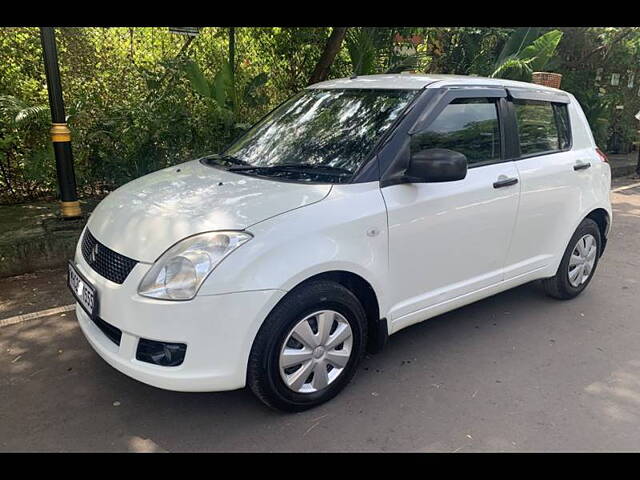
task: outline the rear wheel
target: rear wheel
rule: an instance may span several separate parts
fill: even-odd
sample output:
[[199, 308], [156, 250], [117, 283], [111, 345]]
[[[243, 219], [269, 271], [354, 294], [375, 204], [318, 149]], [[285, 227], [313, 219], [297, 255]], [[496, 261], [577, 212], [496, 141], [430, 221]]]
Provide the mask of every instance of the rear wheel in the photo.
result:
[[247, 384], [258, 398], [271, 407], [287, 411], [299, 411], [314, 407], [331, 399], [350, 381], [364, 352], [366, 343], [367, 325], [364, 309], [354, 294], [342, 285], [328, 281], [315, 281], [292, 291], [276, 306], [265, 321], [257, 335], [251, 350], [247, 375]]
[[557, 299], [571, 299], [583, 291], [591, 280], [597, 266], [601, 250], [601, 235], [597, 223], [590, 218], [586, 218], [580, 224], [571, 239], [555, 276], [548, 279], [543, 280], [543, 285], [547, 294]]

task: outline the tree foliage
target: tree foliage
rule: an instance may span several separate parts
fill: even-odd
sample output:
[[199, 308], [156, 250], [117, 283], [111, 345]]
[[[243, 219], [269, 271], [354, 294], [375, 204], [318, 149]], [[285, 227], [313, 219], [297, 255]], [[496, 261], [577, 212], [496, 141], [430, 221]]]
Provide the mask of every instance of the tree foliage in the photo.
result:
[[[491, 76], [529, 80], [532, 71], [545, 69], [563, 74], [562, 87], [574, 93], [583, 106], [600, 146], [611, 151], [626, 151], [637, 137], [638, 122], [632, 117], [640, 108], [640, 29], [636, 27], [542, 28], [515, 29], [484, 27], [348, 27], [333, 62], [327, 62], [327, 44], [333, 31], [332, 27], [235, 27], [233, 55], [229, 55], [230, 28], [203, 28], [197, 37], [188, 39], [160, 27], [56, 28], [59, 59], [68, 120], [72, 135], [76, 174], [81, 194], [99, 194], [145, 173], [208, 153], [220, 151], [251, 124], [287, 98], [304, 88], [318, 68], [330, 78], [408, 70], [417, 72]], [[0, 201], [19, 201], [56, 195], [55, 164], [49, 136], [48, 100], [38, 28], [0, 27]], [[612, 74], [619, 74], [619, 85], [611, 85]]]
[[491, 77], [498, 77], [529, 81], [533, 72], [538, 71], [543, 71], [555, 53], [564, 32], [557, 30], [552, 30], [534, 39], [537, 29], [526, 27], [515, 31], [506, 43], [497, 59]]

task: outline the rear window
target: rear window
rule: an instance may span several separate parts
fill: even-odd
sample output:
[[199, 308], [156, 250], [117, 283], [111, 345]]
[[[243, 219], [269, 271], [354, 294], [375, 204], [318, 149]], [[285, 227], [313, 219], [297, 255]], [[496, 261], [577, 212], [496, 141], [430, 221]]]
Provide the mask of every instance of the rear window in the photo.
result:
[[524, 156], [547, 153], [569, 149], [571, 145], [570, 128], [567, 108], [566, 104], [554, 104], [542, 101], [526, 100], [513, 100], [518, 125], [521, 155]]

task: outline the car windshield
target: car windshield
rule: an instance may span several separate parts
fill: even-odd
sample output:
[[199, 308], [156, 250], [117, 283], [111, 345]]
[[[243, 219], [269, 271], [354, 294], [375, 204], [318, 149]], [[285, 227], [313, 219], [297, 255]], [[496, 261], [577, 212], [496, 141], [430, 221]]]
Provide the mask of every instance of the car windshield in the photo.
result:
[[251, 174], [284, 177], [300, 181], [327, 181], [340, 183], [348, 180], [364, 160], [382, 134], [395, 120], [416, 94], [415, 90], [367, 89], [309, 89], [297, 95], [269, 114], [237, 141], [220, 156], [233, 165], [228, 170]]

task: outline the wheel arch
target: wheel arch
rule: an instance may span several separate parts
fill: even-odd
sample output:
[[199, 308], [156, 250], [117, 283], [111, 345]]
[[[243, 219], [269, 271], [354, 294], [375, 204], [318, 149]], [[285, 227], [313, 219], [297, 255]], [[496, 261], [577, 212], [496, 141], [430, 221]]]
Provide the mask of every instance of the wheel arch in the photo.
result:
[[606, 246], [607, 242], [607, 236], [610, 223], [610, 217], [608, 212], [603, 208], [596, 208], [584, 217], [589, 218], [595, 221], [600, 231], [601, 237], [602, 247], [600, 253], [600, 257], [602, 254]]
[[[325, 280], [332, 281], [341, 285], [350, 290], [358, 299], [364, 308], [367, 319], [368, 334], [367, 349], [368, 353], [375, 353], [381, 350], [386, 343], [388, 336], [388, 327], [386, 318], [380, 318], [380, 304], [375, 290], [370, 282], [360, 275], [346, 270], [331, 270], [315, 274], [301, 281], [292, 288], [289, 293], [311, 282], [319, 280]], [[280, 301], [282, 301], [287, 297], [287, 293]]]
[[607, 241], [607, 237], [611, 223], [611, 212], [606, 205], [602, 205], [602, 203], [598, 203], [587, 209], [583, 210], [581, 215], [576, 217], [576, 222], [565, 233], [566, 237], [562, 243], [562, 249], [558, 251], [554, 259], [545, 270], [541, 278], [547, 278], [555, 275], [563, 257], [565, 251], [568, 246], [570, 241], [576, 230], [583, 221], [588, 218], [594, 221], [597, 225], [601, 234], [601, 239], [602, 247], [599, 256], [603, 254]]

